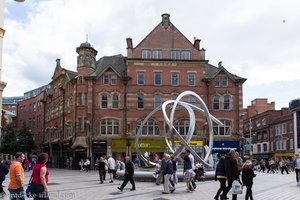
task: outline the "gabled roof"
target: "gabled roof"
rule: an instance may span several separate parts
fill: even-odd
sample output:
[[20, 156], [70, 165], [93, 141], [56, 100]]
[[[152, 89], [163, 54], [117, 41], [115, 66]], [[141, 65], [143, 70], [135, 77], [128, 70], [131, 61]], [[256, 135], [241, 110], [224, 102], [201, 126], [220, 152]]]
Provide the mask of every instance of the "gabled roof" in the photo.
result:
[[219, 62], [219, 67], [217, 67], [208, 63], [205, 66], [205, 74], [206, 72], [204, 79], [208, 80], [209, 81], [213, 80], [216, 76], [222, 72], [226, 74], [231, 80], [236, 81], [241, 81], [242, 83], [246, 81], [248, 79], [243, 78], [229, 72], [226, 68], [222, 66], [221, 62]]
[[96, 62], [96, 71], [90, 75], [90, 76], [98, 78], [99, 77], [106, 71], [110, 68], [120, 77], [123, 78], [125, 75], [126, 66], [125, 59], [120, 53], [119, 55], [109, 56], [105, 56], [100, 59]]
[[[143, 44], [148, 42], [147, 46], [148, 48], [152, 48], [152, 47], [148, 45], [153, 45], [153, 48], [161, 48], [159, 47], [166, 48], [170, 48], [172, 45], [172, 48], [182, 48], [182, 44], [186, 45], [185, 48], [188, 48], [199, 51], [199, 50], [195, 48], [191, 41], [186, 38], [185, 35], [180, 32], [174, 24], [169, 21], [169, 14], [163, 14], [162, 17], [163, 17], [163, 21], [161, 22], [133, 49], [139, 48]], [[158, 38], [155, 34], [159, 32], [160, 34]], [[164, 21], [164, 15], [165, 16], [167, 16], [166, 21]], [[158, 43], [161, 46], [157, 46]], [[184, 43], [178, 41], [185, 41], [183, 42]], [[153, 40], [151, 39], [156, 38]]]

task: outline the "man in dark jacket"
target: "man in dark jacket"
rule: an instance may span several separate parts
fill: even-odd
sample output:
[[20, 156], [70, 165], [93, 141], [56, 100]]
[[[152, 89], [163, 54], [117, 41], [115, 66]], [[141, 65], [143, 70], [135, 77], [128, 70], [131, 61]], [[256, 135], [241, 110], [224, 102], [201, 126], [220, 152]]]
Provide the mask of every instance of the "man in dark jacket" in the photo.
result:
[[134, 166], [130, 159], [130, 157], [126, 157], [125, 172], [124, 176], [124, 180], [121, 186], [117, 188], [121, 191], [123, 191], [124, 188], [127, 184], [129, 180], [132, 185], [132, 189], [131, 187], [130, 191], [134, 191], [136, 189], [135, 187], [135, 183], [133, 179], [134, 173]]
[[[227, 197], [227, 193], [229, 192], [232, 187], [232, 184], [234, 180], [239, 180], [239, 174], [237, 160], [235, 157], [236, 153], [235, 150], [231, 149], [225, 158], [224, 164], [225, 168], [225, 172], [227, 179], [228, 183], [227, 187], [225, 191], [221, 196], [221, 199], [228, 199]], [[237, 195], [236, 194], [232, 194], [232, 200], [236, 200], [237, 199]]]
[[5, 179], [5, 176], [8, 174], [9, 170], [5, 164], [3, 163], [1, 157], [0, 159], [0, 198], [2, 198], [5, 194], [5, 192], [4, 192], [2, 184]]

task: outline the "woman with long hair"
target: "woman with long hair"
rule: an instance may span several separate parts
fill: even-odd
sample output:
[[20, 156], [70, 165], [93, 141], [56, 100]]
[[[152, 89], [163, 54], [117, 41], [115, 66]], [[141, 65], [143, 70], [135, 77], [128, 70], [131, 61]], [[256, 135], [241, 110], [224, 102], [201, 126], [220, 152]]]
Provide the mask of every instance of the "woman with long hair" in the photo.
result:
[[32, 189], [32, 196], [34, 200], [49, 200], [48, 189], [48, 176], [49, 174], [46, 164], [48, 160], [48, 154], [46, 153], [41, 153], [40, 155], [39, 153], [37, 160], [37, 164], [34, 166], [32, 174], [32, 181], [31, 185]]

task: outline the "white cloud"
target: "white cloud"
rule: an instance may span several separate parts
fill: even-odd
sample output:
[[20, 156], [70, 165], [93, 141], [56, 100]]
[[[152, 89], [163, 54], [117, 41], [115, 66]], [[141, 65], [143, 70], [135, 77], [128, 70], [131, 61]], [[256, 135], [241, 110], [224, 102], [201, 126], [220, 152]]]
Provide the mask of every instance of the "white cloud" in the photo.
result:
[[[22, 18], [18, 18], [19, 12], [14, 15], [14, 8], [21, 5], [10, 1], [7, 2], [5, 25], [6, 33], [4, 40], [3, 69], [2, 79], [8, 83], [4, 91], [4, 96], [18, 96], [27, 91], [49, 83], [55, 67], [55, 59], [60, 58], [63, 67], [72, 70], [76, 70], [76, 47], [86, 40], [86, 34], [89, 34], [89, 41], [98, 51], [98, 57], [121, 53], [126, 56], [126, 38], [131, 37], [135, 46], [160, 22], [162, 13], [171, 13], [171, 21], [186, 37], [192, 41], [194, 36], [201, 39], [201, 46], [206, 49], [206, 57], [211, 63], [216, 65], [221, 59], [225, 67], [231, 72], [248, 79], [244, 87], [244, 91], [255, 87], [255, 92], [249, 91], [245, 103], [247, 104], [259, 94], [260, 85], [267, 88], [278, 82], [284, 84], [300, 80], [297, 69], [300, 64], [299, 54], [300, 50], [300, 24], [299, 20], [300, 14], [297, 10], [300, 6], [300, 2], [292, 0], [264, 1], [253, 0], [239, 1], [234, 0], [222, 1], [218, 0], [212, 1], [206, 1], [190, 0], [186, 1], [174, 0], [159, 1], [151, 0], [112, 0], [108, 1], [102, 0], [47, 0], [41, 1], [27, 0], [22, 5], [23, 11]], [[280, 101], [280, 97], [274, 97], [273, 101]]]

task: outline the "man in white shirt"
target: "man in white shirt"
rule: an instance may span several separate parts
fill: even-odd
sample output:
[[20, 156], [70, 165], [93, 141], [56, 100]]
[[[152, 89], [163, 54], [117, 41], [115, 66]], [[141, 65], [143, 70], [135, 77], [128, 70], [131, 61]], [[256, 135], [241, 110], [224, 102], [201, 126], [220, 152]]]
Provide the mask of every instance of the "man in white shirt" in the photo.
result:
[[113, 174], [115, 170], [116, 164], [115, 159], [110, 155], [108, 155], [108, 172], [110, 176], [111, 181], [108, 183], [113, 183]]

